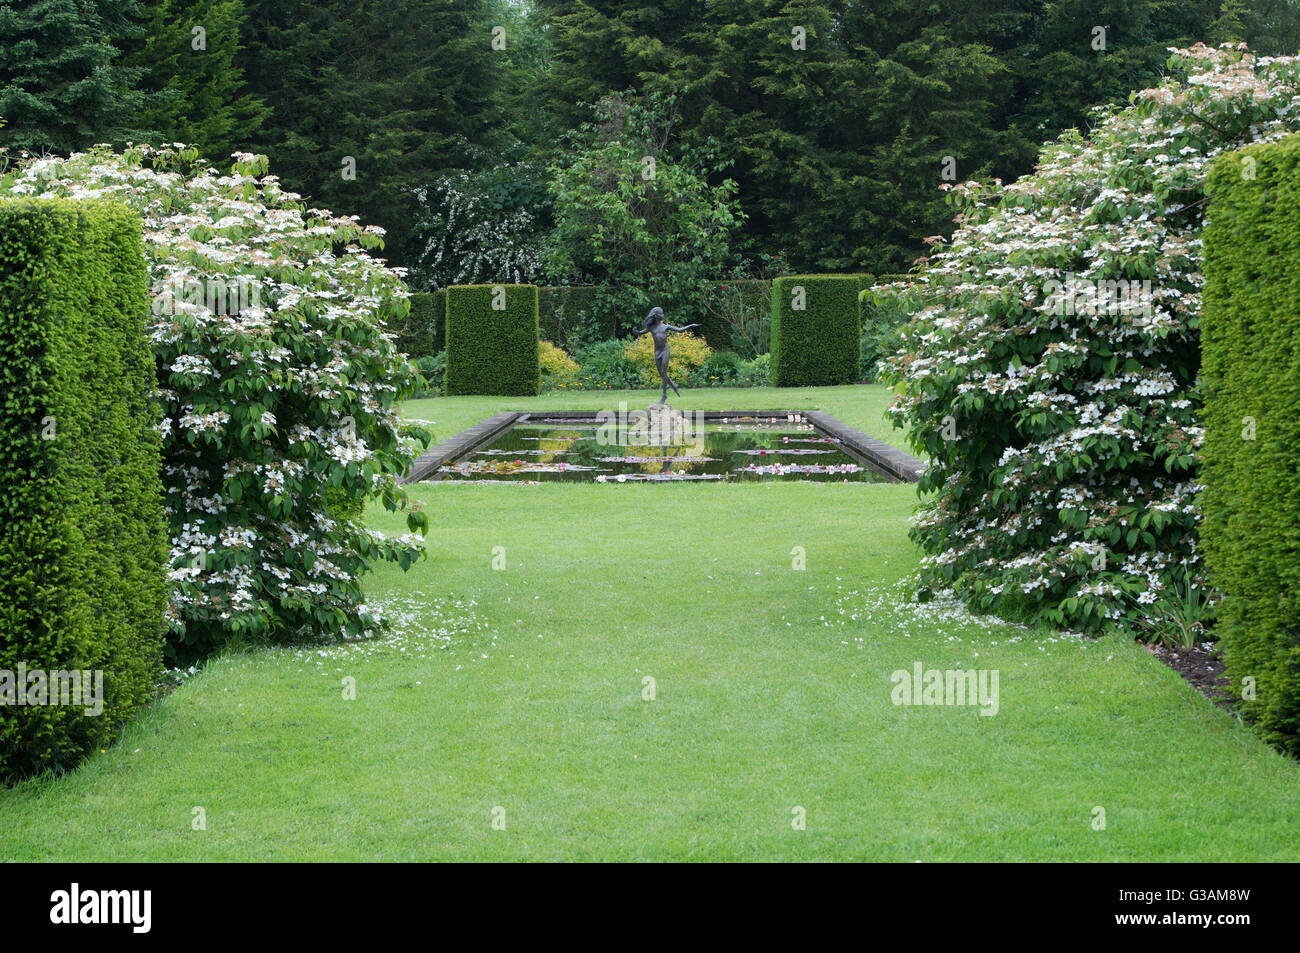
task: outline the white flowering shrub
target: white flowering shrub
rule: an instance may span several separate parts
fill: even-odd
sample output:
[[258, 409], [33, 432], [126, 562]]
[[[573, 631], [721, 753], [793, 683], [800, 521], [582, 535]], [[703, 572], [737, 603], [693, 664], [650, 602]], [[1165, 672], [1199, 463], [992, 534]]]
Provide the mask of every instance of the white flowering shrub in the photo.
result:
[[958, 227], [950, 242], [928, 239], [938, 247], [916, 278], [895, 290], [917, 311], [903, 333], [902, 351], [887, 362], [889, 377], [901, 390], [891, 412], [931, 463], [919, 487], [927, 495], [911, 531], [924, 552], [920, 583], [927, 589], [953, 589], [974, 607], [1010, 616], [1035, 616], [1088, 631], [1151, 611], [1149, 606], [1186, 586], [1205, 586], [1197, 544], [1198, 449], [1201, 444], [1198, 333], [1206, 175], [1211, 159], [1226, 151], [1300, 128], [1300, 81], [1295, 58], [1258, 59], [1242, 48], [1171, 50], [1171, 80], [1135, 95], [1129, 108], [1098, 112], [1096, 128], [1086, 137], [1072, 131], [1044, 149], [1037, 171], [1008, 186], [967, 183], [954, 190]]
[[171, 537], [170, 655], [185, 665], [233, 639], [289, 641], [317, 637], [360, 637], [382, 629], [382, 621], [363, 604], [359, 578], [375, 561], [396, 561], [406, 568], [419, 556], [425, 514], [408, 512], [410, 534], [392, 540], [365, 529], [358, 520], [365, 500], [376, 500], [392, 511], [407, 504], [396, 478], [412, 460], [411, 438], [428, 443], [428, 433], [400, 423], [396, 404], [412, 392], [419, 377], [384, 332], [382, 321], [409, 307], [400, 275], [362, 250], [382, 246], [381, 230], [303, 206], [267, 172], [265, 157], [238, 154], [231, 174], [221, 175], [182, 146], [163, 148], [134, 147], [119, 155], [105, 149], [27, 162], [0, 179], [0, 195], [113, 199], [132, 207], [141, 217], [153, 295], [150, 331], [162, 399], [163, 475]]
[[411, 278], [415, 287], [427, 290], [459, 285], [499, 282], [509, 284], [529, 283], [542, 274], [544, 263], [541, 234], [534, 210], [517, 203], [523, 197], [501, 189], [497, 181], [508, 176], [509, 166], [487, 174], [451, 173], [438, 178], [432, 185], [411, 190], [417, 209], [413, 226]]

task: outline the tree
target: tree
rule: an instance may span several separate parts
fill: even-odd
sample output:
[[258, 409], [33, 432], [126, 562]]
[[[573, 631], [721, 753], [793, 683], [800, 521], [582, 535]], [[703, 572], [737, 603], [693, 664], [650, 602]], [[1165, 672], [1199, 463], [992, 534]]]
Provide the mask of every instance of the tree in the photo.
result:
[[725, 272], [732, 259], [732, 240], [743, 219], [735, 201], [736, 184], [729, 178], [710, 186], [705, 173], [722, 169], [711, 152], [676, 145], [672, 136], [679, 120], [672, 99], [652, 95], [644, 100], [615, 94], [598, 103], [595, 123], [584, 125], [575, 138], [572, 151], [551, 168], [551, 183], [555, 198], [555, 246], [551, 267], [561, 278], [604, 286], [595, 310], [612, 312], [625, 320], [637, 321], [653, 303], [690, 321], [702, 314], [702, 294], [707, 283]]
[[[877, 273], [904, 270], [921, 251], [920, 237], [951, 230], [939, 185], [976, 177], [1012, 180], [1032, 169], [1038, 143], [1086, 120], [1093, 104], [1122, 103], [1130, 90], [1158, 82], [1168, 47], [1202, 40], [1214, 30], [1235, 32], [1224, 0], [936, 0], [920, 6], [911, 0], [712, 0], [708, 4], [679, 0], [653, 5], [641, 0], [538, 0], [551, 25], [554, 68], [543, 78], [567, 123], [581, 122], [584, 104], [625, 88], [675, 95], [682, 113], [681, 139], [698, 144], [711, 138], [725, 145], [755, 253], [785, 252], [796, 271], [863, 270]], [[1239, 15], [1243, 36], [1269, 53], [1290, 52], [1299, 44], [1300, 7], [1277, 0], [1250, 0]]]
[[245, 91], [242, 71], [236, 64], [245, 12], [243, 0], [159, 0], [150, 4], [141, 41], [128, 60], [142, 72], [142, 87], [148, 95], [139, 124], [155, 132], [162, 142], [183, 142], [198, 149], [202, 155], [224, 167], [234, 152], [246, 150], [268, 112], [259, 99]]
[[385, 247], [393, 259], [404, 260], [415, 210], [411, 190], [426, 185], [445, 171], [490, 165], [506, 137], [497, 96], [504, 60], [497, 59], [485, 0], [443, 0], [434, 4], [412, 0], [248, 0], [243, 63], [249, 87], [263, 97], [273, 113], [263, 125], [256, 148], [267, 153], [289, 187], [342, 213], [355, 213], [389, 232]]
[[94, 4], [72, 0], [33, 0], [0, 5], [0, 113], [8, 122], [0, 134], [0, 145], [36, 153], [71, 152], [98, 142], [118, 143], [140, 134], [133, 123], [144, 98], [134, 89], [139, 71], [124, 65], [109, 36], [130, 28], [131, 18], [138, 15], [136, 0], [103, 0]]
[[998, 111], [992, 103], [997, 79], [1005, 69], [982, 43], [949, 36], [968, 14], [949, 2], [920, 10], [905, 1], [869, 5], [839, 0], [827, 3], [790, 3], [779, 0], [728, 0], [648, 11], [634, 3], [542, 0], [552, 19], [556, 52], [551, 84], [565, 101], [594, 97], [621, 83], [677, 97], [683, 116], [682, 139], [698, 145], [712, 139], [725, 145], [753, 241], [750, 252], [787, 255], [795, 269], [898, 271], [911, 260], [916, 237], [940, 226], [944, 218], [938, 186], [944, 158], [951, 156], [965, 175], [1011, 167], [1028, 150], [1007, 146], [997, 129]]

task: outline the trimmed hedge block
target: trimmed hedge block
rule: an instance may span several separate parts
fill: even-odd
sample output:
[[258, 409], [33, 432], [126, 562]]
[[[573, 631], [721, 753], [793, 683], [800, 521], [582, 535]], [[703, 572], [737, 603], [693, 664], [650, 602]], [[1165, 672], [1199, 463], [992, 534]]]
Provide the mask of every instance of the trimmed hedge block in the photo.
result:
[[447, 293], [445, 392], [449, 395], [484, 395], [537, 396], [540, 386], [539, 355], [539, 291], [536, 285], [498, 285], [449, 286]]
[[[86, 754], [106, 744], [151, 695], [161, 671], [169, 546], [164, 518], [155, 369], [145, 324], [149, 314], [140, 222], [127, 208], [109, 203], [43, 200], [0, 203], [0, 410], [0, 780], [9, 781], [49, 769], [71, 768]], [[96, 684], [102, 686], [102, 713], [95, 713]]]
[[1212, 584], [1223, 594], [1217, 627], [1231, 689], [1243, 713], [1271, 743], [1300, 755], [1300, 135], [1279, 142], [1248, 147], [1217, 159], [1209, 178], [1210, 212], [1205, 234], [1205, 282], [1201, 328], [1206, 434], [1203, 452], [1201, 542]]
[[778, 278], [772, 283], [771, 376], [773, 386], [818, 386], [854, 383], [858, 379], [860, 356], [859, 276], [807, 275]]

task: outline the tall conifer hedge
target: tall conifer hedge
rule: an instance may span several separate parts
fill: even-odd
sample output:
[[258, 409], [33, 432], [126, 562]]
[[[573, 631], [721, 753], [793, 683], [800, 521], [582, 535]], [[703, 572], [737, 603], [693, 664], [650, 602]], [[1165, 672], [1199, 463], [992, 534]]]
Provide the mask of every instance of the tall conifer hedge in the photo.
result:
[[[0, 202], [0, 500], [0, 781], [70, 766], [108, 740], [147, 699], [161, 670], [168, 544], [164, 519], [155, 369], [144, 325], [149, 314], [140, 221], [122, 205], [62, 200]], [[93, 696], [102, 684], [102, 712]]]
[[1268, 739], [1295, 754], [1300, 753], [1300, 135], [1279, 142], [1248, 147], [1217, 159], [1208, 183], [1212, 201], [1205, 235], [1205, 285], [1201, 333], [1204, 386], [1206, 390], [1202, 543], [1211, 581], [1223, 593], [1218, 627], [1228, 675], [1245, 717], [1257, 723]]

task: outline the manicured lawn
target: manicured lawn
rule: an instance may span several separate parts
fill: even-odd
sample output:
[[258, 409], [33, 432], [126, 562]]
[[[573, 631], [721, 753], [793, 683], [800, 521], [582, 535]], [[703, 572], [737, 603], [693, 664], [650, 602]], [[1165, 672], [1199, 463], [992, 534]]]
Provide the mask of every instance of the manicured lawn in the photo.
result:
[[[0, 859], [1023, 859], [1300, 860], [1300, 766], [1274, 753], [1134, 643], [1111, 639], [1093, 642], [972, 620], [953, 610], [900, 604], [892, 593], [917, 559], [905, 533], [915, 491], [899, 484], [430, 485], [411, 490], [431, 514], [430, 557], [406, 574], [385, 567], [368, 590], [399, 619], [401, 633], [381, 644], [259, 652], [219, 659], [129, 728], [121, 742], [68, 777], [0, 792]], [[892, 704], [890, 673], [917, 663], [927, 668], [998, 670], [999, 712], [986, 718], [974, 707], [905, 707]], [[818, 407], [880, 437], [890, 436], [874, 423], [885, 396], [875, 387], [794, 392], [692, 391], [681, 407]], [[503, 407], [605, 408], [609, 394], [522, 401], [461, 398], [414, 403], [410, 415], [437, 420], [441, 438]], [[400, 533], [402, 520], [377, 513], [374, 527]], [[206, 831], [190, 826], [195, 806], [206, 810]], [[794, 547], [806, 552], [806, 571], [792, 569]], [[343, 678], [355, 678], [356, 700], [343, 699]], [[795, 807], [806, 810], [806, 830], [792, 829]], [[505, 830], [492, 827], [495, 807], [504, 808]], [[655, 680], [654, 700], [642, 697], [647, 675]], [[1105, 809], [1105, 830], [1092, 826], [1097, 807]]]

